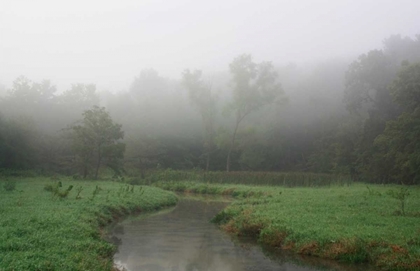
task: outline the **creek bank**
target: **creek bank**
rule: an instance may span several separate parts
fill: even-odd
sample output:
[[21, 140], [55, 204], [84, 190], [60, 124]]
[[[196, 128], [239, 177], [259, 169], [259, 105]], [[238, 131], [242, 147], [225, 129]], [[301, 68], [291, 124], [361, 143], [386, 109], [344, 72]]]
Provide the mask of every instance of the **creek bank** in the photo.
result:
[[[384, 196], [386, 190], [394, 187], [373, 186], [367, 190], [365, 186], [357, 185], [346, 187], [307, 188], [292, 188], [234, 185], [220, 185], [195, 182], [158, 182], [153, 185], [167, 190], [192, 193], [230, 195], [237, 199], [212, 220], [217, 223], [227, 232], [239, 236], [250, 236], [265, 246], [287, 250], [303, 255], [307, 255], [349, 263], [367, 263], [383, 270], [408, 270], [412, 271], [420, 269], [420, 233], [418, 228], [420, 217], [416, 216], [416, 204], [420, 203], [418, 199], [408, 209], [407, 216], [396, 216], [394, 210], [399, 206], [391, 198]], [[420, 196], [419, 189], [414, 189], [412, 193]], [[372, 190], [376, 191], [373, 195]]]

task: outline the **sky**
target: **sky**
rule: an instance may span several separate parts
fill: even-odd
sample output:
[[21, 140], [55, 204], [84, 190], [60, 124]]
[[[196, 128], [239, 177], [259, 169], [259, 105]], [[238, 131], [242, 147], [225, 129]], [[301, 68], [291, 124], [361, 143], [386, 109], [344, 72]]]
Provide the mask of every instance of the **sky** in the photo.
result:
[[48, 79], [61, 90], [68, 89], [72, 83], [94, 83], [101, 89], [116, 91], [128, 88], [134, 78], [144, 69], [152, 68], [158, 71], [160, 75], [178, 79], [184, 69], [200, 69], [208, 73], [228, 70], [228, 64], [237, 56], [244, 53], [251, 54], [256, 62], [271, 61], [276, 65], [291, 63], [301, 64], [342, 57], [355, 57], [372, 49], [381, 49], [383, 40], [393, 34], [412, 37], [420, 33], [419, 0], [261, 0], [205, 0], [128, 0], [110, 1], [88, 0], [59, 1], [43, 0], [0, 0], [0, 83], [9, 87], [20, 74], [36, 81]]

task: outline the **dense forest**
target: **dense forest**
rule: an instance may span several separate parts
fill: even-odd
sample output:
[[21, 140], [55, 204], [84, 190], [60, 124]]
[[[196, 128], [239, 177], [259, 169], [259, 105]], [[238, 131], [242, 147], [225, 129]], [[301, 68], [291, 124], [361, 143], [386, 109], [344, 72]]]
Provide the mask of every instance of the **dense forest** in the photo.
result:
[[95, 85], [75, 83], [67, 90], [58, 90], [51, 81], [34, 82], [24, 76], [17, 78], [10, 87], [0, 83], [0, 170], [32, 170], [42, 173], [57, 173], [85, 177], [98, 177], [99, 168], [110, 168], [117, 176], [133, 169], [143, 172], [149, 169], [197, 169], [217, 171], [291, 171], [329, 173], [348, 175], [355, 181], [382, 183], [420, 184], [420, 35], [413, 38], [394, 35], [385, 39], [381, 48], [365, 52], [355, 59], [336, 59], [302, 67], [292, 64], [282, 66], [269, 62], [255, 62], [251, 55], [243, 54], [226, 64], [228, 71], [215, 73], [191, 69], [183, 71], [177, 79], [163, 78], [154, 70], [143, 70], [132, 82], [127, 91], [99, 91]]

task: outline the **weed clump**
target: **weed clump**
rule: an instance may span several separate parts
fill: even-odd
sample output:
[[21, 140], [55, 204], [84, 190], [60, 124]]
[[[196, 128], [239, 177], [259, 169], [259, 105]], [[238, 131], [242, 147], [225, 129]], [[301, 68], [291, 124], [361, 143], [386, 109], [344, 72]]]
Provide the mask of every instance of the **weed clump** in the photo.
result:
[[77, 199], [81, 199], [81, 196], [80, 195], [83, 190], [83, 188], [84, 187], [80, 186], [76, 188], [76, 193], [77, 191], [76, 198]]
[[62, 199], [67, 198], [68, 195], [73, 188], [73, 185], [69, 185], [67, 189], [61, 191], [62, 185], [61, 181], [57, 181], [59, 182], [55, 182], [52, 184], [47, 184], [44, 186], [44, 190], [50, 192], [51, 192], [53, 200], [58, 198]]
[[95, 200], [94, 199], [99, 193], [102, 189], [97, 185], [96, 186], [93, 192], [92, 191], [92, 195], [91, 198], [88, 199], [91, 201]]

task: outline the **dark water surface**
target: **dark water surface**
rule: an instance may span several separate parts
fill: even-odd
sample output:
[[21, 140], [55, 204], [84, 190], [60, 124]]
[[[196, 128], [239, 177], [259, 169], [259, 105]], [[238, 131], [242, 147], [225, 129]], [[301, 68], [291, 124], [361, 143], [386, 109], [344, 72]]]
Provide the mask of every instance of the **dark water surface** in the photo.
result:
[[320, 262], [316, 259], [305, 259], [295, 256], [287, 256], [282, 253], [264, 253], [258, 245], [244, 241], [233, 241], [231, 237], [209, 221], [213, 216], [224, 208], [229, 203], [183, 198], [175, 208], [156, 214], [125, 221], [117, 225], [112, 229], [111, 234], [113, 241], [118, 244], [118, 251], [114, 257], [116, 265], [129, 271], [247, 271], [254, 271], [277, 270], [288, 271], [343, 270], [349, 271], [362, 270], [367, 270], [366, 267], [335, 266], [330, 262]]

